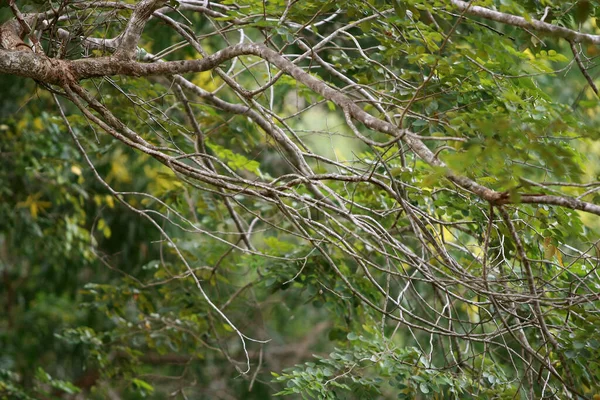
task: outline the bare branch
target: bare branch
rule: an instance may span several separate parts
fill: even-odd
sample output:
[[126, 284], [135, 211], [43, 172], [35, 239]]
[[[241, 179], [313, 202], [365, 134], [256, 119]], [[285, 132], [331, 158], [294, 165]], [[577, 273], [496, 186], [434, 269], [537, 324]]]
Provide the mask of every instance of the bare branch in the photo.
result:
[[589, 74], [585, 66], [582, 61], [577, 48], [573, 41], [569, 41], [570, 46], [574, 57], [580, 70], [586, 79], [588, 83], [596, 95], [596, 96], [600, 96], [598, 89], [594, 82], [592, 77]]

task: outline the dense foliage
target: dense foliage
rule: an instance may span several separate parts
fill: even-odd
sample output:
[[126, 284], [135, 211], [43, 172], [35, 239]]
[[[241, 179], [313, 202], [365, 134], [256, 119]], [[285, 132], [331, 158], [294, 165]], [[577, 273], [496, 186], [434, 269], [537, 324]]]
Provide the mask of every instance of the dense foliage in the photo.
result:
[[600, 275], [600, 144], [598, 89], [595, 83], [600, 30], [596, 18], [600, 5], [594, 1], [565, 1], [259, 0], [9, 1], [0, 4], [0, 180], [0, 399], [270, 398], [427, 399], [597, 398], [600, 394]]

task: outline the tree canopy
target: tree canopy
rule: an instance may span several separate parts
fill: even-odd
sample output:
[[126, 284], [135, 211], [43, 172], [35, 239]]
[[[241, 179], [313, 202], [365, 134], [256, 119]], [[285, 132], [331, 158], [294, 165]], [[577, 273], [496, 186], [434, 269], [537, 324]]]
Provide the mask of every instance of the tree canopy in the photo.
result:
[[270, 398], [381, 399], [592, 399], [600, 398], [600, 274], [600, 111], [596, 61], [600, 52], [599, 3], [594, 0], [477, 0], [266, 0], [6, 1], [0, 4], [0, 291], [0, 399]]

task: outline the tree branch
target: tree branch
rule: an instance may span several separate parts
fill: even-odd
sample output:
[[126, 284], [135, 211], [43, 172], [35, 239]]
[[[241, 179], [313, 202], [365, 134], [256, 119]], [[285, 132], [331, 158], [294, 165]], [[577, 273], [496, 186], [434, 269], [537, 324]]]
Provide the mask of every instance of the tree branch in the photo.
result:
[[[396, 140], [402, 140], [422, 159], [430, 165], [436, 167], [447, 168], [424, 143], [408, 130], [399, 128], [389, 122], [376, 118], [359, 107], [345, 94], [306, 72], [283, 56], [261, 44], [245, 43], [228, 47], [202, 59], [149, 63], [140, 63], [135, 61], [117, 60], [111, 57], [104, 57], [69, 61], [52, 59], [32, 53], [0, 50], [0, 72], [29, 77], [48, 83], [60, 83], [69, 77], [75, 81], [93, 77], [117, 75], [134, 76], [138, 77], [143, 76], [170, 75], [206, 71], [214, 68], [226, 61], [242, 55], [254, 55], [264, 59], [309, 88], [348, 112], [353, 118], [362, 123], [370, 129], [390, 135]], [[508, 204], [509, 200], [504, 193], [498, 192], [481, 185], [471, 179], [457, 175], [447, 169], [446, 177], [457, 185], [474, 193], [483, 199], [492, 203]], [[600, 206], [565, 197], [551, 196], [524, 196], [521, 201], [525, 203], [542, 204], [552, 204], [580, 210], [600, 215]], [[296, 167], [306, 164], [297, 160]]]
[[578, 66], [581, 72], [596, 95], [596, 96], [600, 96], [598, 89], [594, 82], [592, 77], [589, 74], [582, 61], [577, 48], [573, 41], [569, 41], [570, 46], [575, 59]]
[[120, 39], [120, 44], [114, 56], [119, 59], [128, 60], [134, 58], [136, 54], [136, 49], [145, 25], [156, 9], [166, 4], [166, 0], [142, 0], [136, 7], [130, 19], [124, 32]]
[[573, 42], [583, 42], [596, 44], [600, 44], [600, 35], [594, 35], [583, 33], [573, 30], [537, 20], [533, 19], [527, 19], [522, 17], [500, 12], [483, 7], [471, 5], [471, 3], [459, 0], [451, 0], [452, 4], [461, 11], [471, 15], [522, 28], [528, 30], [532, 30], [544, 33], [550, 36], [563, 38]]

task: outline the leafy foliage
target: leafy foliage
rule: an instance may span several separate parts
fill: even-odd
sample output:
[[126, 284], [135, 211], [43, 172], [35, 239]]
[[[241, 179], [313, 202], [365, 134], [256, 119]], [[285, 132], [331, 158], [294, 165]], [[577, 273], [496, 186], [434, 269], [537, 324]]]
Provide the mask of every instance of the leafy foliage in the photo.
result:
[[[237, 43], [265, 43], [260, 52], [239, 53], [200, 73], [100, 76], [69, 84], [3, 80], [0, 130], [0, 269], [5, 289], [0, 297], [0, 398], [270, 398], [275, 396], [328, 399], [347, 398], [591, 398], [600, 395], [600, 343], [596, 338], [600, 285], [597, 207], [599, 163], [598, 97], [589, 85], [597, 51], [585, 42], [489, 18], [474, 6], [569, 30], [597, 35], [597, 3], [589, 1], [478, 1], [461, 10], [459, 2], [396, 0], [282, 1], [226, 0], [216, 3], [176, 1], [154, 13], [137, 44], [139, 62], [199, 60]], [[19, 3], [23, 12], [55, 11], [63, 15], [37, 27], [45, 54], [63, 61], [112, 59], [114, 48], [84, 38], [116, 38], [146, 1], [97, 4], [77, 1]], [[2, 8], [1, 21], [13, 21], [12, 9]]]

